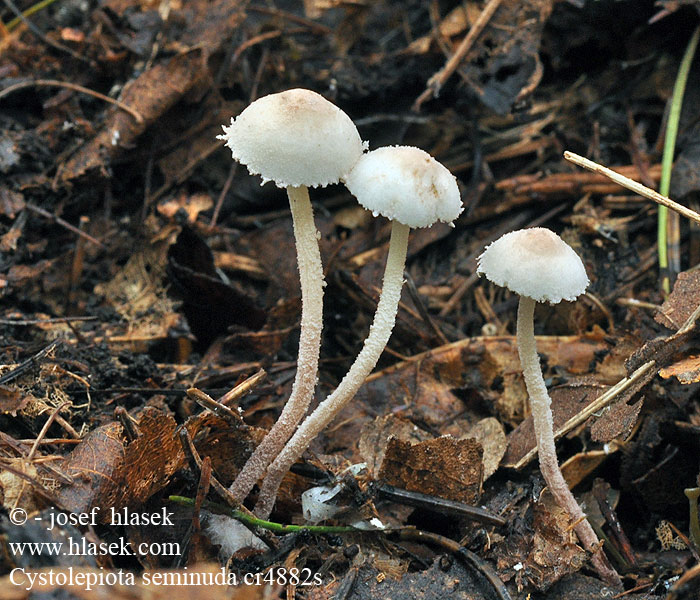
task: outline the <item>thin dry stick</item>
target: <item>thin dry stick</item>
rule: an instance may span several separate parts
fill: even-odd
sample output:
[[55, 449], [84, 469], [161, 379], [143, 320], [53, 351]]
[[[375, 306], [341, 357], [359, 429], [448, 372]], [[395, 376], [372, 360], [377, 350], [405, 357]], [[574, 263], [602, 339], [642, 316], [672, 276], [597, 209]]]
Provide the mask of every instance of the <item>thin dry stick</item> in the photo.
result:
[[226, 406], [241, 398], [257, 386], [267, 375], [266, 371], [261, 368], [254, 374], [233, 388], [218, 400], [221, 404]]
[[661, 205], [665, 206], [683, 216], [700, 224], [700, 214], [641, 184], [614, 171], [595, 162], [568, 151], [564, 151], [564, 158], [577, 165], [599, 174], [606, 176], [612, 181], [632, 191]]
[[449, 79], [474, 43], [500, 5], [502, 0], [490, 0], [452, 56], [447, 61], [444, 67], [432, 76], [428, 81], [426, 89], [415, 101], [412, 108], [413, 112], [419, 112], [422, 104], [431, 96], [437, 97], [444, 83]]
[[54, 222], [77, 235], [82, 237], [101, 248], [107, 248], [104, 244], [92, 236], [72, 225], [60, 217], [53, 214], [40, 207], [28, 202], [25, 204], [26, 208]]
[[209, 396], [207, 394], [196, 388], [191, 388], [186, 391], [188, 397], [196, 402], [205, 409], [210, 411], [219, 417], [225, 419], [231, 424], [235, 426], [242, 424], [242, 417], [236, 412], [221, 403], [216, 401]]
[[48, 430], [58, 415], [59, 411], [71, 403], [67, 401], [56, 407], [45, 423], [35, 441], [26, 458], [28, 462], [32, 461], [37, 451], [39, 445], [44, 438]]
[[238, 163], [236, 162], [232, 162], [227, 178], [217, 200], [208, 228], [211, 232], [215, 227], [217, 223], [219, 214], [225, 198], [232, 184], [237, 169]]
[[32, 80], [19, 82], [0, 90], [0, 99], [18, 90], [30, 87], [60, 87], [69, 89], [95, 97], [109, 103], [113, 104], [131, 115], [138, 123], [142, 123], [144, 119], [139, 112], [122, 102], [90, 89], [70, 82], [65, 82], [57, 80], [47, 80], [42, 79], [38, 80]]
[[[67, 401], [57, 407], [49, 417], [40, 432], [26, 457], [27, 463], [31, 463], [33, 460], [38, 448], [39, 444], [58, 415], [59, 411], [71, 403]], [[27, 480], [23, 480], [22, 482], [20, 491], [12, 508], [17, 508], [27, 485]]]

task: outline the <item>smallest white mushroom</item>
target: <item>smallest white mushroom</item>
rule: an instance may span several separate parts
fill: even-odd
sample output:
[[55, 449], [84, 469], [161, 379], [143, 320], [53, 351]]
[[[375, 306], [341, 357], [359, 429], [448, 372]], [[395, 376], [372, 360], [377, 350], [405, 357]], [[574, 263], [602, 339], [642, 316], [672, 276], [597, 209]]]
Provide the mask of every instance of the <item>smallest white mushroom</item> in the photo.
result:
[[589, 283], [583, 263], [574, 250], [553, 232], [545, 228], [533, 228], [507, 233], [487, 247], [478, 259], [477, 273], [483, 274], [491, 281], [520, 295], [516, 327], [518, 350], [530, 402], [541, 472], [557, 504], [569, 513], [579, 538], [587, 550], [593, 553], [592, 564], [607, 583], [620, 584], [620, 579], [603, 554], [597, 537], [562, 475], [557, 460], [550, 399], [544, 381], [537, 352], [534, 331], [534, 310], [536, 302], [558, 303], [564, 300], [573, 301], [584, 292]]
[[401, 293], [409, 230], [413, 227], [427, 227], [438, 221], [451, 223], [463, 210], [456, 179], [445, 167], [424, 151], [413, 147], [396, 146], [377, 149], [362, 156], [345, 179], [345, 183], [361, 204], [376, 216], [380, 214], [393, 221], [382, 289], [374, 319], [361, 351], [336, 390], [322, 402], [304, 421], [269, 468], [263, 483], [255, 513], [265, 519], [271, 512], [279, 485], [284, 475], [317, 435], [342, 409], [352, 398], [377, 363], [388, 341], [394, 326]]

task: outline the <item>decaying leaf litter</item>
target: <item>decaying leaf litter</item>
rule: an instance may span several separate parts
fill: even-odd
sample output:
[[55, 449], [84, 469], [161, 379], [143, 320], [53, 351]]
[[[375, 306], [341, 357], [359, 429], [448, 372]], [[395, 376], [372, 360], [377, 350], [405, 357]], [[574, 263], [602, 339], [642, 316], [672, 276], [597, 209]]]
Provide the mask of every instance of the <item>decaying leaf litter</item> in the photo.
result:
[[[1, 318], [0, 429], [4, 590], [21, 598], [30, 594], [8, 580], [11, 569], [218, 570], [221, 551], [201, 529], [196, 510], [167, 501], [170, 495], [226, 502], [226, 489], [280, 412], [294, 381], [301, 306], [291, 223], [283, 192], [247, 174], [216, 139], [223, 125], [259, 96], [296, 87], [314, 89], [349, 113], [372, 148], [396, 144], [419, 146], [456, 174], [466, 210], [454, 224], [412, 231], [397, 326], [375, 372], [284, 481], [272, 519], [281, 524], [303, 524], [300, 496], [311, 487], [338, 487], [333, 525], [379, 520], [394, 533], [264, 533], [260, 549], [239, 549], [228, 567], [239, 573], [307, 567], [322, 576], [320, 585], [276, 586], [290, 597], [472, 597], [593, 598], [616, 594], [596, 577], [564, 514], [549, 496], [537, 467], [528, 403], [513, 335], [517, 297], [476, 277], [476, 260], [484, 246], [510, 230], [542, 225], [558, 232], [582, 257], [592, 285], [578, 302], [537, 308], [538, 349], [552, 400], [561, 469], [595, 526], [630, 598], [693, 597], [698, 588], [697, 555], [686, 489], [698, 487], [698, 350], [694, 324], [700, 297], [696, 265], [700, 256], [696, 226], [681, 223], [674, 291], [666, 296], [659, 287], [655, 206], [597, 175], [576, 169], [562, 159], [563, 150], [575, 151], [649, 186], [657, 185], [671, 94], [681, 58], [699, 18], [696, 2], [413, 2], [345, 3], [332, 0], [280, 3], [107, 1], [88, 4], [59, 0], [13, 24], [13, 4], [5, 3], [0, 60], [0, 270]], [[317, 402], [334, 389], [363, 343], [377, 303], [391, 225], [360, 208], [342, 185], [311, 191], [327, 287]], [[61, 535], [102, 543], [122, 538], [134, 545], [183, 542], [182, 557], [150, 551], [139, 556], [17, 557], [9, 542], [59, 540]], [[697, 68], [692, 67], [685, 91], [670, 196], [697, 211]], [[46, 517], [50, 506], [83, 514], [99, 505], [102, 518], [93, 526], [49, 532], [37, 525], [13, 526], [7, 518], [15, 508]], [[175, 526], [108, 525], [109, 509], [155, 514], [165, 507], [177, 515]], [[200, 592], [261, 599], [270, 589], [241, 588]], [[128, 599], [145, 593], [140, 585], [114, 585], [109, 592]], [[184, 594], [187, 588], [151, 586], [150, 593]], [[465, 513], [465, 503], [482, 507], [487, 516]]]

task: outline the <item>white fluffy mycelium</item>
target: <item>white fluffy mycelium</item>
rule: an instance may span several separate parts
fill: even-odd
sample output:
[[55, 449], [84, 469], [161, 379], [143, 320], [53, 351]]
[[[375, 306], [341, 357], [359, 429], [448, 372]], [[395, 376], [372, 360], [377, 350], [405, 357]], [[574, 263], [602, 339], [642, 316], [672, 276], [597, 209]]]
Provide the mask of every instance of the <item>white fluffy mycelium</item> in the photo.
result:
[[426, 152], [416, 147], [403, 146], [382, 147], [363, 155], [345, 178], [345, 184], [361, 205], [377, 216], [378, 214], [412, 227], [427, 227], [439, 221], [450, 223], [459, 216], [463, 209], [459, 191], [455, 178], [450, 171]]
[[366, 146], [362, 141], [355, 125], [345, 112], [315, 92], [304, 89], [293, 89], [265, 96], [255, 101], [227, 126], [223, 126], [224, 134], [219, 136], [232, 151], [233, 158], [246, 166], [252, 175], [261, 175], [263, 183], [272, 180], [278, 187], [301, 186], [316, 187], [336, 183], [350, 170], [362, 154]]
[[589, 282], [583, 263], [575, 251], [556, 234], [545, 228], [532, 228], [507, 233], [487, 247], [478, 259], [478, 272], [497, 285], [505, 287], [518, 294], [540, 302], [558, 303], [562, 300], [573, 301], [586, 290]]

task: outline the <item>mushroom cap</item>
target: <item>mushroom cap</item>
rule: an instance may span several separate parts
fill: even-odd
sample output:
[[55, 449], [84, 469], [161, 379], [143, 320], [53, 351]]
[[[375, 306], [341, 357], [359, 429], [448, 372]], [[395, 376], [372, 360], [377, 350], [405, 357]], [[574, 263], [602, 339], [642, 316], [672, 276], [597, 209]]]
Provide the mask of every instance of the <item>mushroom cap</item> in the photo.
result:
[[423, 150], [406, 146], [392, 146], [377, 149], [363, 155], [345, 178], [345, 184], [361, 205], [377, 216], [378, 214], [412, 227], [427, 227], [438, 221], [451, 222], [459, 216], [463, 209], [459, 190], [455, 178], [450, 171]]
[[250, 104], [228, 127], [223, 126], [224, 134], [219, 136], [231, 150], [234, 159], [244, 164], [252, 175], [261, 175], [263, 184], [272, 179], [278, 187], [299, 186], [316, 187], [336, 183], [350, 170], [366, 148], [354, 124], [347, 114], [317, 93], [304, 89], [293, 89], [265, 96]]
[[533, 228], [509, 232], [489, 245], [479, 257], [477, 273], [485, 275], [489, 280], [522, 296], [528, 297], [540, 302], [558, 303], [562, 300], [572, 301], [586, 290], [589, 282], [583, 263], [575, 251], [556, 234], [545, 228]]

